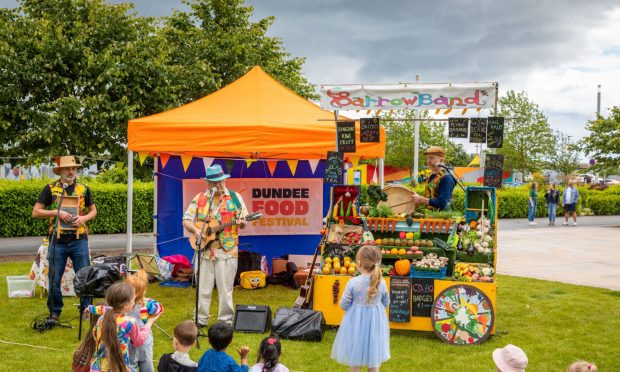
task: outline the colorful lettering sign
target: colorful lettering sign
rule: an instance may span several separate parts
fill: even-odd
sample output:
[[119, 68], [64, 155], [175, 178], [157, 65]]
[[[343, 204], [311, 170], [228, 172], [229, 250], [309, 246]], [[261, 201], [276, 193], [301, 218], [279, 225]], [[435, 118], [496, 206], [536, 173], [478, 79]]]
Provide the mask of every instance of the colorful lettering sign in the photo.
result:
[[[241, 236], [264, 235], [287, 235], [316, 234], [322, 227], [323, 184], [322, 179], [310, 178], [265, 179], [257, 178], [228, 178], [225, 185], [230, 189], [240, 193], [250, 213], [256, 212], [264, 214], [262, 218], [248, 223], [245, 228], [239, 230]], [[194, 196], [200, 192], [204, 192], [206, 185], [202, 179], [193, 180], [183, 180], [183, 209], [187, 207]]]
[[381, 110], [390, 109], [413, 110], [444, 109], [463, 109], [494, 108], [497, 95], [497, 83], [493, 82], [485, 83], [443, 84], [409, 84], [387, 85], [322, 85], [320, 91], [321, 108], [332, 110]]

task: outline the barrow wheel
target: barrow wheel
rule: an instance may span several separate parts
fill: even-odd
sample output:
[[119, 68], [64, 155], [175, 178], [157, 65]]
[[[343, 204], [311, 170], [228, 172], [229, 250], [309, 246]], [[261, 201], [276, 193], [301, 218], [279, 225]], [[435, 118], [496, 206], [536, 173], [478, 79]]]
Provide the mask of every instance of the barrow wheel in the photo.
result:
[[431, 315], [432, 326], [434, 331], [440, 339], [447, 343], [457, 345], [469, 345], [482, 343], [490, 336], [494, 323], [494, 309], [489, 297], [476, 287], [464, 284], [447, 287], [437, 296], [432, 306]]

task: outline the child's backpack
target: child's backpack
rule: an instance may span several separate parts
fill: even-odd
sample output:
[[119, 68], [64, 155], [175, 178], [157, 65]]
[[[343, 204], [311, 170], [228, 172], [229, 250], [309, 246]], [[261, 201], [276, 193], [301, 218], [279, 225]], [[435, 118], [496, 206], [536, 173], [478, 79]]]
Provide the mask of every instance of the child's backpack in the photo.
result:
[[245, 289], [249, 289], [264, 288], [266, 285], [266, 276], [264, 272], [260, 270], [256, 270], [252, 271], [248, 271], [240, 273], [240, 283], [241, 287]]

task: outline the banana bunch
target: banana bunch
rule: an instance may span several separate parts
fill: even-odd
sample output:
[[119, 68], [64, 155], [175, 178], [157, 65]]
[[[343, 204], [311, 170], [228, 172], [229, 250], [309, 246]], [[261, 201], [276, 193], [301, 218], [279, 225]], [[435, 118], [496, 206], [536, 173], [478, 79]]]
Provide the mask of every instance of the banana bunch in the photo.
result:
[[456, 263], [454, 270], [454, 276], [457, 280], [466, 282], [470, 282], [476, 280], [480, 277], [480, 270], [477, 266], [471, 265], [467, 263], [463, 263], [459, 262], [460, 263]]

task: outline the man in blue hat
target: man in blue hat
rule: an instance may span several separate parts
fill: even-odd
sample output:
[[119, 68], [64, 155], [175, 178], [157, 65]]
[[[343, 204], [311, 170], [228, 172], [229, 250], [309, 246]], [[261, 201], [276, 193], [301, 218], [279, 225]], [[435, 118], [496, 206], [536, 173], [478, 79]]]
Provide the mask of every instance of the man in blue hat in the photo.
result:
[[[198, 322], [200, 326], [207, 325], [214, 283], [217, 285], [219, 301], [218, 320], [225, 321], [232, 325], [234, 315], [233, 306], [233, 287], [238, 264], [238, 227], [244, 228], [245, 224], [244, 218], [249, 214], [240, 194], [226, 188], [225, 180], [231, 176], [224, 173], [220, 165], [214, 165], [206, 168], [206, 175], [207, 189], [194, 197], [186, 211], [183, 217], [183, 225], [186, 230], [198, 236], [202, 233], [196, 222], [211, 222], [216, 221], [220, 224], [233, 223], [218, 234], [215, 240], [200, 256], [200, 275], [199, 282], [200, 290], [198, 304]], [[209, 202], [213, 190], [213, 200]]]

